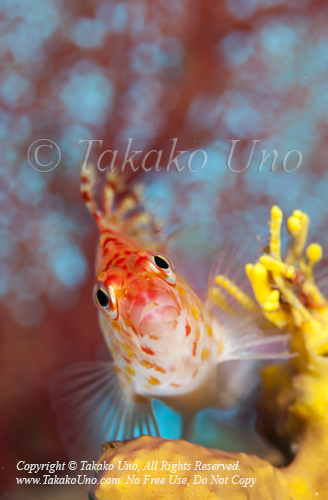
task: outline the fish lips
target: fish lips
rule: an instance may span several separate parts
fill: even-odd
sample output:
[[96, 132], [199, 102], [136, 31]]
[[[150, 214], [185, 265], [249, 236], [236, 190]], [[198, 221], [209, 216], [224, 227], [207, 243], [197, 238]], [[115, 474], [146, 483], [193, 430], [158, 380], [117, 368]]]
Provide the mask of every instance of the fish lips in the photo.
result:
[[135, 300], [131, 309], [131, 322], [136, 332], [142, 336], [148, 336], [151, 338], [156, 339], [160, 338], [167, 329], [173, 326], [180, 313], [179, 307], [175, 299], [170, 294], [163, 292], [152, 293], [152, 294], [148, 296], [143, 295]]

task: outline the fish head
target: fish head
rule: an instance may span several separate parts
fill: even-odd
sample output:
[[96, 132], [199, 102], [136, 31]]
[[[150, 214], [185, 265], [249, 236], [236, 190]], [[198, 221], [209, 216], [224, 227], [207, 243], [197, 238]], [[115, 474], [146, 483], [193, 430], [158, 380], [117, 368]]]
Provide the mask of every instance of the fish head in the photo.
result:
[[154, 350], [163, 354], [176, 347], [175, 342], [182, 341], [198, 323], [203, 320], [203, 305], [196, 295], [175, 271], [173, 264], [166, 255], [140, 250], [133, 250], [123, 261], [122, 258], [117, 260], [119, 265], [112, 265], [99, 274], [94, 293], [96, 305], [107, 321], [108, 328], [113, 328], [124, 336], [135, 335], [139, 340], [139, 344], [150, 351]]

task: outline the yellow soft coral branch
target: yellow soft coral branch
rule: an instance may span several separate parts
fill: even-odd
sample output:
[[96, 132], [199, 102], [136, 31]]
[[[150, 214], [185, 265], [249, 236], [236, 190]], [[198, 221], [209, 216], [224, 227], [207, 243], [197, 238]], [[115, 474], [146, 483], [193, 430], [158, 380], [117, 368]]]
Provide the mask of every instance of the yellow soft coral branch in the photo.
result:
[[308, 231], [309, 221], [308, 215], [299, 210], [294, 210], [292, 216], [288, 217], [287, 226], [288, 230], [292, 237], [292, 242], [291, 246], [286, 255], [285, 262], [289, 264], [296, 264], [302, 254], [306, 243]]
[[248, 263], [245, 269], [248, 277], [252, 285], [255, 296], [263, 311], [267, 319], [279, 327], [285, 327], [289, 321], [289, 316], [287, 312], [280, 308], [280, 304], [277, 299], [278, 299], [277, 294], [271, 294], [275, 291], [272, 288], [269, 278], [269, 273], [262, 263], [259, 262], [254, 265]]
[[[228, 278], [222, 275], [219, 275], [215, 277], [215, 282], [218, 288], [223, 290], [227, 293], [233, 298], [241, 305], [247, 309], [252, 310], [256, 309], [256, 303], [244, 292]], [[213, 291], [213, 298], [220, 297], [220, 298], [224, 297], [216, 287]]]
[[268, 255], [264, 255], [260, 257], [260, 261], [268, 271], [270, 271], [273, 273], [282, 275], [289, 279], [294, 279], [296, 275], [296, 271], [294, 266], [292, 265], [288, 265], [280, 261], [279, 261]]
[[321, 245], [314, 243], [313, 243], [308, 246], [306, 250], [306, 254], [308, 258], [310, 267], [312, 270], [313, 265], [320, 261], [322, 257], [322, 249]]
[[282, 212], [278, 206], [273, 206], [271, 210], [271, 215], [270, 232], [271, 236], [270, 243], [270, 251], [273, 257], [277, 259], [277, 260], [281, 260], [280, 252], [281, 248], [280, 235], [280, 231], [283, 218]]
[[[259, 262], [254, 265], [250, 264], [246, 265], [246, 272], [252, 285], [255, 296], [265, 316], [278, 327], [286, 327], [292, 330], [300, 328], [305, 339], [308, 352], [314, 347], [321, 353], [325, 350], [328, 337], [327, 308], [327, 301], [316, 285], [313, 276], [313, 267], [322, 257], [322, 247], [315, 243], [309, 245], [306, 250], [307, 265], [303, 256], [308, 232], [309, 220], [308, 215], [299, 210], [295, 210], [287, 222], [288, 229], [292, 237], [291, 243], [284, 259], [281, 258], [281, 245], [280, 234], [282, 219], [282, 211], [275, 205], [271, 211], [270, 232], [271, 236], [270, 243], [270, 254], [265, 254], [260, 257]], [[323, 314], [318, 313], [320, 306]]]

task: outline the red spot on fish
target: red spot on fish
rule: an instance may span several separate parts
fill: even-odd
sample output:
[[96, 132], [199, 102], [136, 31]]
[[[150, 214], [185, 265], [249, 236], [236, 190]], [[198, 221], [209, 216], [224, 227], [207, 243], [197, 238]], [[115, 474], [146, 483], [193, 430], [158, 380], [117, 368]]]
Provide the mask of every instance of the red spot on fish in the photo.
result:
[[137, 256], [136, 259], [136, 264], [138, 264], [142, 263], [142, 261], [146, 258], [143, 256]]
[[125, 265], [123, 266], [122, 267], [123, 270], [127, 270], [127, 266]]
[[109, 260], [107, 265], [108, 267], [115, 263], [115, 261], [119, 256], [120, 254], [119, 253], [115, 253], [115, 254], [111, 260]]
[[165, 374], [166, 372], [163, 368], [155, 364], [149, 362], [145, 360], [143, 360], [141, 361], [141, 365], [142, 365], [149, 369], [152, 368], [161, 373]]
[[103, 245], [104, 246], [105, 246], [109, 243], [113, 241], [113, 238], [108, 237], [104, 240]]
[[193, 374], [192, 378], [193, 378], [198, 374], [199, 370], [198, 367]]
[[175, 383], [170, 383], [170, 386], [176, 387], [180, 387], [180, 385]]
[[131, 360], [128, 358], [124, 356], [121, 357], [128, 363], [131, 364]]
[[124, 254], [128, 256], [129, 254], [130, 256], [132, 252], [128, 250], [129, 251], [125, 251]]
[[118, 266], [124, 262], [125, 262], [125, 258], [121, 258], [117, 260], [116, 265]]
[[164, 369], [158, 365], [154, 364], [153, 367], [155, 370], [159, 372], [164, 374], [166, 373], [165, 369]]
[[191, 330], [191, 328], [189, 324], [188, 325], [188, 321], [185, 328], [186, 330], [186, 336], [188, 336], [190, 334]]
[[155, 353], [149, 348], [141, 346], [141, 350], [146, 353], [150, 355], [155, 355]]
[[82, 192], [82, 199], [86, 202], [91, 201], [91, 197], [89, 193], [87, 192]]
[[197, 346], [197, 342], [194, 342], [193, 345], [193, 350], [192, 354], [194, 358], [196, 355]]

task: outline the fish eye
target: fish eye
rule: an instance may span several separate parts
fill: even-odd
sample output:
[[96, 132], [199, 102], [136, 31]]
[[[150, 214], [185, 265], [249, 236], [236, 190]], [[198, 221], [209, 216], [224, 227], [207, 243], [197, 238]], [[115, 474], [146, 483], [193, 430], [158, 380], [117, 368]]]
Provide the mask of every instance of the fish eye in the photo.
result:
[[175, 285], [176, 281], [176, 276], [173, 265], [167, 257], [161, 254], [156, 254], [154, 255], [150, 255], [152, 263], [152, 267], [155, 272], [162, 278], [171, 285]]
[[109, 298], [107, 294], [101, 289], [99, 288], [96, 294], [98, 302], [101, 307], [107, 307], [109, 303]]
[[102, 281], [98, 281], [95, 286], [94, 291], [94, 300], [97, 307], [101, 312], [115, 320], [118, 316], [118, 312], [117, 305], [114, 290], [112, 286], [108, 286], [108, 289]]
[[158, 268], [166, 270], [169, 269], [170, 265], [169, 265], [168, 261], [161, 256], [159, 255], [155, 255], [154, 257], [154, 261]]

